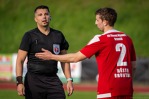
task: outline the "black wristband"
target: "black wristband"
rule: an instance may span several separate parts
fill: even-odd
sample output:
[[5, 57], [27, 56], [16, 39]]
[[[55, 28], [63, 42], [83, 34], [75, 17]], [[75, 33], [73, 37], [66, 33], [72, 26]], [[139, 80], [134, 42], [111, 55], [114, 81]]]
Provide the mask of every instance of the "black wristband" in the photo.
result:
[[23, 84], [22, 77], [23, 76], [17, 76], [16, 79], [17, 85], [22, 84]]

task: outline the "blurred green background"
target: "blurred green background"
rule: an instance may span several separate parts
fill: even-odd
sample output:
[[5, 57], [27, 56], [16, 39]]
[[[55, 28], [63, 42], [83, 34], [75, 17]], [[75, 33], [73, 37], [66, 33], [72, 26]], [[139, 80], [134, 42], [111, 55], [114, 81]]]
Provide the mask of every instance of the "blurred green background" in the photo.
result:
[[[22, 37], [24, 33], [36, 27], [36, 23], [34, 21], [34, 14], [33, 12], [36, 6], [41, 5], [45, 5], [49, 6], [51, 13], [52, 19], [50, 25], [51, 27], [59, 30], [62, 31], [68, 41], [70, 45], [68, 52], [75, 52], [79, 50], [88, 43], [88, 42], [93, 36], [97, 34], [103, 33], [99, 31], [95, 24], [95, 14], [94, 14], [97, 9], [103, 7], [110, 7], [115, 8], [118, 14], [118, 18], [117, 21], [115, 25], [115, 29], [122, 31], [129, 35], [132, 39], [134, 43], [136, 51], [137, 56], [140, 57], [148, 57], [149, 55], [149, 44], [148, 46], [149, 38], [149, 18], [148, 20], [149, 14], [149, 0], [0, 0], [0, 53], [6, 54], [17, 53], [18, 48], [20, 44]], [[17, 92], [15, 90], [13, 91], [7, 90], [9, 91], [0, 90], [0, 97], [3, 97], [3, 99], [24, 99], [21, 97], [17, 96]], [[81, 95], [83, 97], [81, 98], [90, 99], [95, 99], [96, 97], [96, 93], [94, 92], [89, 92], [91, 93], [85, 92], [78, 92], [76, 91], [72, 97], [68, 97], [71, 99], [79, 99]], [[137, 94], [135, 94], [135, 98], [133, 99], [148, 99], [148, 96]]]
[[97, 9], [103, 7], [111, 7], [117, 10], [118, 16], [117, 23], [116, 21], [115, 27], [117, 30], [122, 31], [129, 35], [132, 39], [134, 43], [136, 50], [137, 56], [140, 57], [148, 57], [149, 55], [148, 50], [149, 52], [149, 44], [148, 46], [149, 38], [149, 18], [148, 20], [149, 14], [149, 0], [24, 0], [26, 1], [18, 0], [0, 0], [0, 53], [17, 53], [18, 48], [20, 44], [21, 39], [25, 32], [32, 29], [36, 27], [36, 23], [34, 21], [34, 14], [33, 12], [36, 6], [43, 4], [49, 6], [51, 13], [52, 19], [50, 25], [51, 27], [62, 31], [64, 34], [70, 45], [68, 52], [75, 52], [79, 50], [88, 43], [88, 42], [93, 36], [97, 34], [103, 33], [99, 31], [95, 24], [95, 14], [94, 14]]

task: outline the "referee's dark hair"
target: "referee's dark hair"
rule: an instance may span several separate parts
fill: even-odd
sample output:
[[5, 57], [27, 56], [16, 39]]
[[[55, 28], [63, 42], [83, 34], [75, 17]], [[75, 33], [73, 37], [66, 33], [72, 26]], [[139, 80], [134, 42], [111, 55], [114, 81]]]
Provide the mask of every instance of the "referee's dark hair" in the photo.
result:
[[39, 5], [41, 6], [37, 6], [34, 11], [34, 14], [37, 10], [38, 9], [47, 9], [50, 14], [49, 7], [45, 5]]

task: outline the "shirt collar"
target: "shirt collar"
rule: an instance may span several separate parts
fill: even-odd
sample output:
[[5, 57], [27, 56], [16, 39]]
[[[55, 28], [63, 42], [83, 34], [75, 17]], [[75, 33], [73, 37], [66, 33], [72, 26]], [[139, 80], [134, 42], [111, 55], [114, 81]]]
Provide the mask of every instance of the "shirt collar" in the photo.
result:
[[118, 30], [113, 29], [109, 30], [103, 33], [106, 34], [113, 32], [120, 32]]

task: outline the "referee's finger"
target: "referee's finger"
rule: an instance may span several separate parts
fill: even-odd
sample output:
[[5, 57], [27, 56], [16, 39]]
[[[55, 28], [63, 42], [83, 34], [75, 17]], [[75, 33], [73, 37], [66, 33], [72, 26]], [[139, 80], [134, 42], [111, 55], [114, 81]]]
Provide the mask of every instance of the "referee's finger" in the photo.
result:
[[69, 88], [68, 96], [72, 95], [73, 93], [73, 88]]
[[23, 90], [23, 96], [25, 96], [25, 90]]
[[22, 92], [18, 92], [19, 97], [20, 96], [23, 96]]

